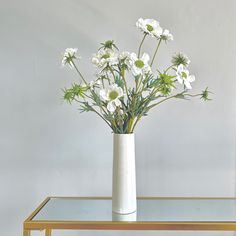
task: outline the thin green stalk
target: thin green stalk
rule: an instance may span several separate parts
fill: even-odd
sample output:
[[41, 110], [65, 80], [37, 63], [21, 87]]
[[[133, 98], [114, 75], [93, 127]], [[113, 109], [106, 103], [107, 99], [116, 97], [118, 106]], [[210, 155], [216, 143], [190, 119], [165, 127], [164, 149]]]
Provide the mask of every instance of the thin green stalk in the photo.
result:
[[155, 58], [158, 50], [161, 42], [163, 40], [159, 39], [159, 41], [157, 45], [156, 49], [153, 56], [150, 66], [152, 66]]
[[104, 81], [103, 77], [102, 80], [101, 78], [102, 82], [103, 90], [105, 88]]
[[128, 125], [127, 133], [132, 133], [132, 127], [134, 119], [132, 118], [131, 117]]
[[179, 94], [177, 94], [166, 98], [162, 100], [161, 101], [154, 104], [148, 107], [149, 109], [149, 110], [154, 107], [164, 102], [173, 98], [176, 98], [178, 95], [183, 94], [181, 93]]
[[122, 74], [121, 76], [124, 82], [124, 86], [126, 91], [127, 97], [129, 99], [130, 99], [128, 95], [130, 95], [128, 93], [128, 89], [126, 81], [124, 76]]
[[110, 80], [107, 72], [106, 70], [107, 81], [108, 79], [108, 83], [110, 86]]
[[[108, 126], [109, 124], [109, 127], [113, 130], [112, 126], [111, 126], [107, 120], [98, 112], [93, 108], [91, 107], [93, 112], [94, 112], [104, 120], [107, 124]], [[76, 99], [73, 99], [79, 103], [83, 104], [84, 103], [75, 98]]]
[[164, 102], [173, 98], [178, 98], [178, 96], [182, 95], [192, 97], [197, 97], [203, 95], [201, 94], [196, 94], [194, 95], [190, 94], [186, 94], [183, 92], [178, 94], [177, 94], [164, 99], [159, 102], [156, 103], [148, 107], [149, 109], [149, 110], [154, 107]]
[[109, 125], [112, 130], [114, 129], [112, 127], [105, 118], [98, 112], [93, 108], [92, 108], [95, 113], [99, 116]]
[[88, 85], [88, 84], [81, 73], [78, 69], [76, 65], [72, 59], [71, 61], [75, 68], [77, 72], [85, 84]]
[[147, 35], [147, 33], [145, 33], [143, 38], [138, 49], [138, 59], [140, 57], [141, 49], [142, 46]]
[[165, 73], [175, 65], [172, 65], [168, 67], [164, 72]]
[[[149, 109], [149, 110], [153, 107], [160, 104], [165, 101], [169, 100], [169, 99], [177, 97], [177, 96], [181, 94], [177, 94], [175, 95], [174, 95], [165, 99], [164, 99], [159, 102], [152, 105], [148, 107]], [[143, 115], [143, 111], [137, 118], [133, 126], [132, 131], [133, 132], [135, 127], [136, 127], [137, 124], [140, 120]]]
[[125, 90], [127, 95], [127, 97], [130, 101], [130, 97], [128, 95], [128, 91], [127, 82], [126, 81], [124, 72], [122, 73], [120, 66], [118, 66], [119, 70], [113, 69], [121, 76], [122, 80], [123, 78]]
[[116, 78], [114, 72], [110, 66], [108, 66], [108, 67], [114, 78], [114, 83]]
[[202, 96], [202, 94], [194, 94], [196, 95], [188, 94], [184, 94], [185, 96], [194, 97]]
[[142, 117], [140, 117], [135, 120], [137, 121], [135, 121], [131, 131], [133, 133], [136, 126], [138, 122], [141, 118]]
[[138, 94], [138, 91], [142, 83], [142, 78], [140, 78], [137, 85], [136, 91]]

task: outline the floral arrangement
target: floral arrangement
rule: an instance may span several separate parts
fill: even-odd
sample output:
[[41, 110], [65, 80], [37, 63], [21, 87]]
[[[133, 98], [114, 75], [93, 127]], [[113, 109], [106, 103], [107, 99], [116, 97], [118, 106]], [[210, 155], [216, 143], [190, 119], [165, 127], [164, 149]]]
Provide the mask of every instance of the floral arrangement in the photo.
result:
[[[208, 88], [197, 94], [192, 94], [188, 91], [192, 89], [191, 83], [195, 81], [195, 76], [190, 74], [188, 68], [190, 61], [187, 56], [182, 53], [177, 53], [173, 55], [170, 65], [163, 71], [159, 71], [157, 68], [153, 69], [156, 56], [161, 43], [174, 40], [172, 34], [166, 29], [162, 29], [157, 21], [152, 19], [144, 19], [140, 18], [136, 23], [137, 28], [140, 29], [143, 34], [141, 42], [138, 48], [137, 53], [124, 51], [120, 52], [113, 40], [109, 40], [102, 43], [96, 54], [93, 55], [91, 61], [97, 69], [95, 80], [87, 81], [79, 69], [77, 62], [80, 58], [77, 54], [78, 48], [67, 48], [62, 59], [62, 66], [67, 65], [71, 68], [76, 70], [80, 78], [80, 82], [72, 84], [70, 88], [63, 89], [64, 95], [64, 99], [70, 103], [77, 102], [81, 112], [88, 112], [90, 111], [95, 113], [104, 120], [114, 133], [133, 133], [135, 128], [142, 117], [147, 115], [150, 110], [164, 102], [173, 99], [188, 99], [192, 97], [199, 97], [204, 100], [210, 100], [208, 97], [209, 93]], [[151, 36], [156, 44], [156, 48], [151, 58], [146, 52], [142, 52], [142, 48], [146, 37]]]

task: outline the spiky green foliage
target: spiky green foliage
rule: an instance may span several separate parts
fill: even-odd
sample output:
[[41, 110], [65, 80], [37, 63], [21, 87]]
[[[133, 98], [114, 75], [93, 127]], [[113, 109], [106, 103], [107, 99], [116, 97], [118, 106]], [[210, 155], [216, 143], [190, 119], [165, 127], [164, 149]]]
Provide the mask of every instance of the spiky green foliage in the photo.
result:
[[191, 62], [190, 61], [187, 56], [182, 53], [177, 53], [172, 57], [172, 61], [171, 61], [174, 66], [178, 66], [182, 64], [182, 65], [187, 66], [189, 66], [187, 65]]
[[100, 44], [102, 45], [99, 49], [99, 50], [102, 49], [106, 49], [104, 50], [108, 49], [113, 50], [114, 49], [119, 50], [117, 46], [115, 45], [114, 40], [108, 40], [103, 43]]
[[70, 103], [77, 98], [79, 99], [81, 96], [81, 98], [85, 98], [86, 92], [88, 89], [88, 87], [79, 85], [74, 83], [70, 88], [67, 88], [63, 89], [64, 95], [64, 100], [65, 100]]
[[157, 80], [157, 85], [156, 85], [158, 88], [159, 92], [165, 96], [169, 95], [171, 92], [174, 87], [175, 89], [175, 83], [173, 79], [174, 78], [176, 77], [174, 76], [172, 76], [165, 73], [161, 73], [160, 72], [159, 77]]
[[200, 98], [205, 101], [208, 101], [213, 100], [209, 98], [209, 94], [213, 92], [210, 92], [208, 89], [208, 87], [204, 90], [203, 90]]

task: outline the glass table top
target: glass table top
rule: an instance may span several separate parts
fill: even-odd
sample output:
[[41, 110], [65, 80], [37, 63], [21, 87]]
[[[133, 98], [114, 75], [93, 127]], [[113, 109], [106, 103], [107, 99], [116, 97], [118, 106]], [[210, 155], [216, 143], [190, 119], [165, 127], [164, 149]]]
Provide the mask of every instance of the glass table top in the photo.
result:
[[214, 199], [178, 198], [147, 198], [145, 199], [139, 198], [137, 202], [137, 212], [129, 215], [121, 215], [112, 213], [112, 203], [111, 199], [97, 198], [59, 198], [50, 198], [31, 220], [32, 222], [37, 221], [95, 221], [104, 221], [108, 222], [119, 221], [153, 222], [236, 222], [236, 199]]

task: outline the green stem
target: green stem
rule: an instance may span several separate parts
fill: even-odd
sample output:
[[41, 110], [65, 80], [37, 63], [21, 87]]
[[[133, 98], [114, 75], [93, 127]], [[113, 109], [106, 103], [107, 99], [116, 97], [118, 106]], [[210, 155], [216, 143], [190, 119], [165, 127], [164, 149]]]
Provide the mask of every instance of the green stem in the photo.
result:
[[184, 94], [185, 96], [194, 97], [202, 96], [202, 94], [194, 94], [196, 95], [188, 94]]
[[175, 65], [172, 65], [168, 67], [164, 72], [165, 73]]
[[112, 127], [105, 118], [98, 112], [93, 108], [92, 108], [94, 112], [104, 120], [109, 126], [113, 131], [113, 129]]
[[[174, 95], [165, 99], [161, 100], [161, 101], [152, 105], [148, 107], [148, 111], [149, 110], [153, 107], [162, 103], [163, 102], [176, 97], [180, 94], [175, 94], [177, 95]], [[132, 130], [133, 133], [134, 129], [139, 121], [143, 115], [143, 111], [137, 118], [137, 119], [134, 124]]]
[[108, 82], [109, 86], [111, 84], [110, 81], [110, 79], [106, 70], [106, 75]]
[[[111, 126], [107, 120], [98, 112], [93, 108], [91, 107], [93, 112], [94, 112], [104, 120], [107, 124], [108, 126], [109, 124], [109, 127], [113, 130], [112, 126]], [[79, 103], [83, 104], [83, 102], [82, 102], [77, 99], [73, 99]]]
[[126, 91], [127, 97], [129, 100], [130, 98], [129, 97], [127, 84], [124, 76], [121, 74], [121, 76], [124, 82], [124, 86]]
[[133, 133], [136, 126], [138, 122], [141, 118], [140, 116], [139, 118], [137, 118], [132, 128], [131, 132]]
[[163, 40], [159, 39], [159, 41], [157, 45], [156, 49], [153, 56], [150, 66], [152, 66], [155, 58], [158, 50], [161, 42]]
[[183, 94], [181, 93], [179, 94], [177, 94], [166, 98], [162, 100], [161, 101], [154, 104], [148, 107], [148, 111], [149, 110], [154, 107], [164, 102], [173, 98], [176, 98], [178, 95]]
[[73, 60], [71, 60], [71, 61], [75, 68], [77, 72], [85, 84], [88, 85], [88, 84], [81, 73], [78, 69]]
[[146, 33], [145, 33], [143, 38], [140, 44], [138, 51], [138, 59], [140, 57], [141, 49], [142, 46], [145, 39], [147, 35]]
[[130, 121], [129, 121], [127, 133], [132, 133], [132, 126], [134, 119], [132, 118], [130, 118]]
[[123, 79], [124, 83], [125, 90], [126, 90], [127, 97], [130, 101], [130, 99], [128, 95], [128, 89], [126, 81], [124, 71], [123, 74], [120, 68], [120, 66], [119, 68], [118, 66], [119, 70], [114, 69], [121, 77]]
[[139, 78], [141, 79], [139, 79], [137, 84], [136, 91], [138, 94], [138, 91], [142, 83], [142, 77]]
[[[112, 68], [113, 67], [108, 66], [109, 69], [114, 79], [114, 84], [116, 80], [116, 77]], [[109, 82], [109, 84], [110, 84], [110, 83]]]

